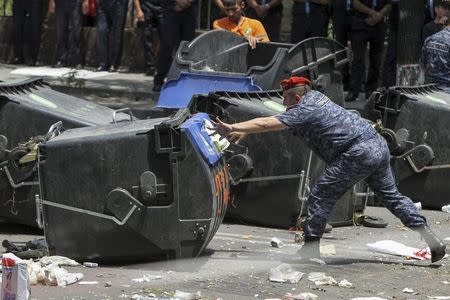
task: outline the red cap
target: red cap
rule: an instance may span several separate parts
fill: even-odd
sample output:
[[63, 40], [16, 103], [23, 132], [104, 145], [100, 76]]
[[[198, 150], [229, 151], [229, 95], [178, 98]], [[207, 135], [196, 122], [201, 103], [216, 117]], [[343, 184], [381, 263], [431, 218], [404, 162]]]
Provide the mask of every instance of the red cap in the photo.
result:
[[304, 77], [303, 77], [294, 76], [289, 78], [281, 81], [280, 84], [283, 90], [287, 90], [295, 87], [301, 85], [310, 85], [311, 83], [311, 82], [308, 78]]

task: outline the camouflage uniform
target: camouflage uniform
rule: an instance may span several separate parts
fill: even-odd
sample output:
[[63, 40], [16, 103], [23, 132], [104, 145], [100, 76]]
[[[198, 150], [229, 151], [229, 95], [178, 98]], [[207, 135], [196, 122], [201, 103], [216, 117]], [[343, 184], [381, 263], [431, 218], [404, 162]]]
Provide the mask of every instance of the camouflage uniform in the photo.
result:
[[420, 62], [425, 70], [425, 83], [435, 83], [442, 89], [448, 93], [450, 93], [450, 28], [448, 25], [446, 28], [426, 39], [421, 53]]
[[308, 202], [308, 208], [307, 223], [304, 229], [306, 236], [321, 237], [324, 231], [326, 223], [337, 200], [350, 188], [359, 181], [365, 179], [376, 195], [384, 200], [385, 206], [407, 226], [411, 228], [419, 227], [426, 224], [426, 220], [419, 212], [411, 200], [398, 192], [390, 166], [390, 154], [386, 142], [375, 130], [368, 121], [332, 102], [328, 97], [317, 91], [311, 91], [303, 96], [299, 104], [295, 105], [282, 114], [275, 117], [306, 142], [307, 146], [326, 161], [328, 167], [312, 187]]

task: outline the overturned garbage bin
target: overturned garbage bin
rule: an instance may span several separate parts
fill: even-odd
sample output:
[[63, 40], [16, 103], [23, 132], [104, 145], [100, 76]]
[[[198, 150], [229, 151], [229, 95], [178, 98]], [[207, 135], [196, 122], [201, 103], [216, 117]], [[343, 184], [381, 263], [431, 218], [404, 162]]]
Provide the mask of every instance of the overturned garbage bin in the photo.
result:
[[[309, 189], [325, 168], [325, 164], [297, 137], [287, 131], [281, 131], [250, 135], [242, 142], [242, 146], [237, 146], [229, 151], [227, 161], [230, 167], [232, 182], [231, 190], [232, 194], [227, 213], [227, 217], [237, 220], [267, 226], [287, 228], [298, 225], [306, 214]], [[239, 93], [235, 92], [216, 92], [206, 96], [196, 96], [190, 108], [192, 112], [201, 111], [216, 116], [229, 123], [241, 122], [252, 118], [270, 116], [284, 111], [281, 91]], [[365, 194], [357, 190], [350, 190], [338, 201], [328, 223], [336, 226], [352, 224], [354, 216], [363, 213], [365, 206]]]
[[[131, 116], [94, 103], [82, 100], [53, 90], [41, 79], [28, 79], [22, 81], [6, 83], [0, 83], [0, 202], [2, 206], [0, 217], [12, 222], [36, 226], [36, 211], [34, 201], [34, 195], [38, 193], [38, 179], [36, 175], [36, 146], [52, 134], [49, 130], [54, 123], [62, 122], [64, 129], [101, 125], [128, 120]], [[62, 129], [56, 126], [51, 131]]]
[[205, 130], [204, 122], [210, 118], [205, 114], [198, 114], [189, 119], [180, 112], [175, 119], [163, 118], [68, 130], [39, 146], [41, 193], [37, 200], [39, 211], [39, 222], [43, 226], [50, 253], [69, 257], [80, 260], [91, 260], [107, 262], [119, 262], [170, 258], [193, 257], [199, 255], [211, 239], [221, 223], [227, 207], [229, 195], [228, 169], [218, 148]]
[[434, 85], [425, 85], [414, 87], [392, 87], [384, 93], [374, 95], [366, 105], [364, 109], [364, 115], [373, 121], [379, 120], [383, 127], [382, 134], [387, 140], [392, 156], [391, 161], [395, 177], [400, 191], [411, 198], [415, 202], [421, 202], [423, 207], [438, 209], [450, 203], [449, 195], [450, 189], [448, 182], [450, 175], [450, 95], [441, 90]]

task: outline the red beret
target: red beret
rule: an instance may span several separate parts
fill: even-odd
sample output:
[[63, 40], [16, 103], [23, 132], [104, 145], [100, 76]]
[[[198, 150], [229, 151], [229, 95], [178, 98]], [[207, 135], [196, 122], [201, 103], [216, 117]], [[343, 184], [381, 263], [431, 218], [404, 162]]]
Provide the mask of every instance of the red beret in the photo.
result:
[[310, 85], [311, 83], [311, 82], [308, 78], [304, 77], [303, 77], [294, 76], [287, 79], [281, 81], [280, 84], [283, 90], [287, 90], [295, 87], [299, 85]]

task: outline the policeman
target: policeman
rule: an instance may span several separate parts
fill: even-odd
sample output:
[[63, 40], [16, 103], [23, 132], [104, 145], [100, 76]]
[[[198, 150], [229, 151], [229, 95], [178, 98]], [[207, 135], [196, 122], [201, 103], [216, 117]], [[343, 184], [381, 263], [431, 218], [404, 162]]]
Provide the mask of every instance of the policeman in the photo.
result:
[[157, 65], [157, 73], [155, 74], [154, 81], [153, 91], [159, 92], [172, 63], [174, 53], [182, 40], [189, 41], [195, 37], [195, 32], [197, 20], [198, 6], [197, 0], [174, 0], [172, 1], [162, 1], [161, 5], [163, 17], [163, 27], [165, 32], [161, 39], [160, 56]]
[[346, 101], [353, 101], [357, 100], [362, 84], [365, 68], [365, 54], [368, 43], [370, 45], [369, 60], [369, 69], [365, 89], [367, 99], [377, 87], [378, 76], [380, 68], [382, 51], [384, 42], [385, 30], [384, 17], [387, 16], [391, 9], [390, 0], [354, 0], [355, 16], [352, 25], [352, 34], [351, 39], [353, 55], [349, 92]]
[[439, 32], [429, 37], [425, 42], [422, 48], [420, 60], [420, 63], [425, 72], [425, 83], [435, 83], [443, 90], [448, 93], [450, 93], [450, 20], [447, 18], [447, 24], [445, 28]]
[[89, 0], [49, 0], [49, 10], [50, 14], [56, 13], [56, 33], [57, 37], [56, 50], [56, 63], [53, 67], [66, 67], [68, 62], [68, 41], [69, 23], [71, 23], [73, 39], [74, 57], [74, 64], [77, 69], [81, 69], [84, 64], [84, 49], [83, 26], [83, 15], [87, 15], [89, 12]]
[[430, 36], [442, 30], [445, 26], [445, 24], [450, 15], [450, 1], [442, 0], [437, 0], [434, 8], [435, 16], [434, 20], [430, 21], [431, 22], [426, 23], [422, 30], [422, 43]]
[[279, 42], [280, 40], [281, 25], [283, 6], [281, 0], [249, 0], [248, 3], [249, 8], [248, 15], [249, 17], [260, 21], [263, 25], [271, 42]]
[[160, 0], [134, 0], [136, 18], [138, 22], [143, 22], [144, 28], [144, 44], [146, 64], [146, 69], [145, 74], [148, 76], [153, 76], [155, 72], [155, 68], [156, 62], [154, 50], [153, 39], [153, 30], [152, 26], [154, 19], [156, 22], [158, 31], [158, 35], [160, 38], [163, 34], [162, 25], [162, 12], [161, 7]]
[[390, 153], [386, 142], [375, 130], [368, 121], [334, 103], [327, 97], [321, 93], [310, 89], [310, 81], [303, 77], [292, 77], [281, 82], [283, 90], [283, 104], [288, 108], [285, 112], [274, 116], [258, 118], [243, 122], [232, 124], [226, 124], [218, 119], [215, 125], [218, 133], [235, 141], [242, 141], [246, 134], [290, 129], [311, 149], [327, 163], [326, 169], [313, 185], [308, 201], [307, 221], [304, 227], [305, 244], [300, 251], [302, 258], [320, 257], [319, 243], [324, 231], [326, 223], [336, 202], [348, 189], [361, 180], [365, 180], [372, 189], [377, 197], [384, 200], [384, 205], [408, 227], [419, 232], [431, 248], [432, 262], [438, 261], [444, 257], [446, 246], [428, 227], [425, 217], [421, 215], [411, 199], [399, 193], [396, 187], [390, 164]]
[[12, 61], [13, 64], [22, 64], [25, 62], [24, 53], [24, 27], [27, 14], [30, 18], [30, 26], [31, 28], [29, 44], [30, 54], [30, 58], [29, 65], [36, 65], [39, 53], [43, 18], [43, 0], [14, 0], [13, 3], [14, 44], [14, 57]]
[[[96, 71], [104, 71], [117, 72], [120, 65], [123, 45], [123, 34], [128, 5], [128, 0], [97, 0], [97, 46], [99, 65]], [[109, 56], [109, 51], [112, 56]]]
[[[330, 11], [331, 9], [333, 26], [336, 41], [337, 41], [346, 47], [351, 38], [352, 22], [354, 14], [352, 0], [331, 0]], [[349, 86], [349, 65], [347, 64], [342, 68], [343, 84], [344, 90], [347, 91]]]
[[307, 38], [319, 36], [325, 37], [327, 36], [328, 20], [329, 20], [328, 13], [328, 7], [327, 7], [329, 0], [295, 0], [292, 9], [291, 43], [295, 44]]
[[399, 4], [400, 0], [392, 0], [391, 4], [392, 8], [389, 17], [389, 33], [388, 44], [383, 69], [383, 87], [387, 88], [396, 84], [397, 58], [397, 36], [399, 24]]

